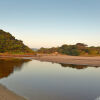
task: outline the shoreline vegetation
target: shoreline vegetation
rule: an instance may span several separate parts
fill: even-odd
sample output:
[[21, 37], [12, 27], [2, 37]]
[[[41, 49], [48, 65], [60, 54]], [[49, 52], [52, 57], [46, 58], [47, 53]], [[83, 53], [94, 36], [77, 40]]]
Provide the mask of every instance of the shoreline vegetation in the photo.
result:
[[6, 54], [10, 55], [8, 54], [15, 55], [13, 54], [18, 55], [36, 55], [37, 53], [46, 54], [54, 54], [54, 53], [63, 55], [78, 56], [100, 56], [100, 46], [88, 46], [87, 44], [81, 43], [77, 43], [73, 45], [64, 44], [61, 46], [49, 48], [45, 48], [43, 47], [39, 49], [32, 49], [25, 45], [22, 40], [19, 40], [15, 38], [15, 37], [11, 35], [11, 33], [3, 31], [4, 30], [0, 30], [0, 55], [5, 54]]
[[40, 48], [37, 52], [39, 53], [48, 54], [53, 54], [55, 53], [58, 54], [56, 53], [60, 54], [74, 56], [100, 56], [100, 46], [94, 47], [96, 46], [88, 46], [87, 44], [81, 43], [77, 43], [73, 45], [71, 45], [65, 44], [61, 46], [49, 48], [43, 48], [45, 47]]

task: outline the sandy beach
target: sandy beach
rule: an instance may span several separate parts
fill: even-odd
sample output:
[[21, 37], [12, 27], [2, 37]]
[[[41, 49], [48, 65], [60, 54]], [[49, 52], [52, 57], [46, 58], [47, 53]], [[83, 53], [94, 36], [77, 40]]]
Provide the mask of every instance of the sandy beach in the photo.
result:
[[68, 64], [72, 64], [83, 65], [96, 66], [100, 66], [100, 57], [88, 57], [74, 56], [61, 55], [53, 56], [52, 55], [44, 56], [43, 55], [38, 57], [33, 57], [33, 59], [43, 61], [52, 62], [57, 63]]
[[27, 100], [22, 97], [17, 95], [11, 91], [7, 89], [7, 88], [0, 84], [0, 100]]

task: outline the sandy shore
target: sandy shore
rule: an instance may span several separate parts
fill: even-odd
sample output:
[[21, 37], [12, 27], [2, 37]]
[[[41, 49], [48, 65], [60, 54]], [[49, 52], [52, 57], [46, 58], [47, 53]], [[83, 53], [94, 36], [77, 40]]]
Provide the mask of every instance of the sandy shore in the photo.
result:
[[17, 95], [11, 91], [7, 89], [7, 88], [0, 84], [0, 100], [27, 100], [25, 99], [24, 98]]
[[52, 56], [48, 55], [50, 56], [45, 56], [33, 57], [33, 59], [43, 61], [45, 61], [57, 63], [68, 64], [72, 64], [83, 65], [96, 66], [100, 66], [100, 57], [87, 57], [73, 56], [60, 55], [54, 56]]

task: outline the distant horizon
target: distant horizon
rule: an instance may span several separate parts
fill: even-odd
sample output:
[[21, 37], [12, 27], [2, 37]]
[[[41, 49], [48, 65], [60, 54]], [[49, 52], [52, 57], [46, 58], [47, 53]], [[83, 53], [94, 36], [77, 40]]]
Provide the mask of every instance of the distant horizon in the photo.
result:
[[69, 44], [84, 43], [89, 45], [90, 46], [100, 46], [100, 4], [100, 0], [53, 0], [10, 0], [8, 1], [4, 0], [0, 2], [0, 10], [1, 14], [0, 19], [0, 28], [8, 32], [9, 32], [18, 39], [23, 41], [25, 44], [31, 48], [51, 47], [54, 47], [59, 46], [65, 44]]

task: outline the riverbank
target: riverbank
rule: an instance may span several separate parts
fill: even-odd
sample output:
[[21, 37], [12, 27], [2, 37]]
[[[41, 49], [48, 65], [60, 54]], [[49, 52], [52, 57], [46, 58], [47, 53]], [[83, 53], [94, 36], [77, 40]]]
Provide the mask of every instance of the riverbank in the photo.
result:
[[100, 57], [99, 56], [97, 57], [88, 57], [74, 56], [60, 55], [53, 55], [55, 56], [49, 55], [47, 56], [43, 55], [45, 56], [41, 55], [43, 56], [33, 57], [33, 59], [43, 61], [51, 62], [56, 63], [69, 64], [83, 65], [96, 66], [100, 66]]
[[7, 89], [7, 88], [0, 84], [0, 100], [27, 100], [22, 97], [17, 95], [11, 91]]
[[18, 57], [33, 57], [35, 55], [33, 54], [12, 54], [0, 53], [0, 58], [2, 58], [7, 57], [5, 58], [9, 57], [7, 58], [15, 57], [13, 58]]
[[88, 57], [83, 56], [85, 57], [79, 56], [75, 56], [61, 55], [57, 55], [43, 54], [31, 55], [33, 54], [22, 54], [24, 55], [16, 54], [11, 55], [13, 54], [2, 55], [4, 54], [0, 55], [0, 59], [14, 58], [29, 59], [33, 59], [43, 61], [51, 62], [55, 63], [70, 64], [82, 65], [95, 66], [100, 66], [100, 56], [95, 56], [89, 57], [87, 56]]
[[36, 56], [33, 54], [0, 54], [0, 59], [31, 59]]

